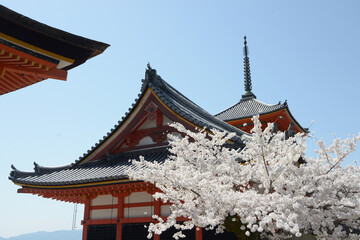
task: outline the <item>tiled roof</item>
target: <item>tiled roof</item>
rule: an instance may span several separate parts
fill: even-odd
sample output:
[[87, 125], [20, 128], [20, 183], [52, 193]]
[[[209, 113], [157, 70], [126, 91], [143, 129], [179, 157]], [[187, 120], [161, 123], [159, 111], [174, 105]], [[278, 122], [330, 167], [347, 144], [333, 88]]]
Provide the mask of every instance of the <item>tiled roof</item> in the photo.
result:
[[160, 76], [156, 75], [158, 79], [157, 81], [152, 81], [148, 83], [149, 85], [163, 102], [175, 112], [187, 120], [202, 128], [211, 129], [215, 129], [228, 132], [234, 132], [237, 134], [232, 140], [242, 144], [241, 136], [247, 138], [249, 134], [237, 128], [230, 125], [223, 121], [218, 119], [194, 103], [179, 92], [169, 84], [163, 80], [162, 80]]
[[51, 168], [46, 167], [42, 167], [34, 163], [35, 167], [35, 172], [23, 172], [18, 170], [13, 167], [14, 170], [10, 173], [9, 179], [17, 183], [41, 186], [60, 186], [108, 181], [115, 180], [127, 179], [126, 170], [130, 168], [134, 168], [130, 160], [134, 159], [138, 160], [141, 155], [148, 161], [164, 162], [169, 153], [166, 147], [148, 150], [130, 152], [109, 156], [103, 159], [94, 162], [90, 162], [80, 165], [72, 164], [67, 166]]
[[[75, 60], [74, 63], [62, 69], [68, 70], [77, 66], [83, 63], [88, 59], [100, 54], [106, 50], [109, 46], [108, 44], [96, 41], [73, 34], [52, 27], [36, 21], [11, 10], [1, 5], [0, 6], [0, 17], [1, 23], [0, 28], [0, 32], [26, 43], [40, 48]], [[11, 44], [12, 47], [17, 48], [19, 47], [17, 45]], [[29, 54], [29, 49], [25, 49]], [[24, 48], [20, 49], [24, 51]]]
[[238, 103], [219, 113], [215, 115], [218, 118], [224, 121], [228, 121], [235, 120], [252, 117], [252, 116], [257, 115], [262, 115], [277, 111], [281, 109], [283, 109], [287, 107], [287, 105], [286, 100], [282, 105], [280, 102], [277, 104], [272, 105], [266, 104], [258, 100], [254, 97], [249, 97], [251, 98], [242, 98]]
[[[231, 140], [235, 141], [234, 147], [239, 147], [243, 146], [243, 142], [242, 138], [250, 138], [249, 134], [230, 125], [207, 112], [187, 98], [156, 74], [156, 70], [150, 68], [146, 71], [146, 75], [141, 88], [141, 92], [135, 102], [119, 123], [112, 129], [90, 149], [85, 153], [80, 158], [70, 165], [56, 168], [51, 168], [41, 167], [35, 163], [35, 172], [23, 172], [18, 170], [13, 167], [14, 171], [11, 171], [10, 180], [21, 184], [44, 185], [56, 186], [57, 185], [67, 185], [85, 183], [90, 183], [99, 181], [116, 180], [126, 178], [125, 173], [125, 169], [131, 165], [128, 160], [139, 156], [132, 156], [130, 152], [117, 155], [110, 161], [104, 160], [86, 163], [81, 162], [85, 159], [115, 133], [132, 113], [146, 91], [150, 87], [157, 96], [163, 102], [173, 111], [185, 119], [199, 127], [209, 129], [216, 129], [228, 132], [234, 132], [237, 134]], [[166, 154], [164, 151], [155, 153], [155, 149], [150, 149], [144, 159], [163, 162], [166, 158]], [[135, 153], [140, 155], [140, 152]]]
[[77, 160], [74, 162], [78, 163], [85, 159], [93, 152], [104, 142], [111, 137], [113, 133], [115, 133], [117, 129], [121, 127], [122, 125], [131, 114], [145, 93], [149, 86], [159, 98], [172, 110], [190, 122], [202, 128], [211, 129], [216, 129], [224, 131], [238, 133], [232, 140], [242, 145], [242, 138], [250, 138], [249, 134], [215, 117], [207, 112], [187, 98], [165, 81], [157, 74], [155, 69], [148, 69], [142, 82], [141, 92], [138, 97], [122, 118], [107, 134]]

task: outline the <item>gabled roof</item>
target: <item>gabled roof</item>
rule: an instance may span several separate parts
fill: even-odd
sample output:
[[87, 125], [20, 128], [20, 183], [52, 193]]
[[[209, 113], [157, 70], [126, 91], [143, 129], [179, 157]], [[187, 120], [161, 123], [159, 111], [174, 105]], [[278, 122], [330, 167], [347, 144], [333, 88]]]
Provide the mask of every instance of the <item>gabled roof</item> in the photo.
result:
[[224, 121], [229, 121], [247, 118], [251, 117], [255, 115], [263, 115], [267, 114], [283, 109], [287, 107], [287, 102], [281, 103], [276, 104], [272, 105], [264, 103], [258, 100], [254, 97], [250, 97], [246, 98], [242, 98], [239, 102], [225, 110], [215, 115], [218, 118]]
[[145, 155], [145, 159], [163, 162], [166, 158], [167, 154], [166, 146], [162, 148], [157, 148], [151, 147], [144, 152], [140, 151], [116, 154], [114, 155], [104, 154], [97, 158], [92, 162], [88, 160], [112, 139], [116, 138], [132, 116], [133, 112], [139, 111], [138, 107], [147, 93], [152, 92], [167, 108], [186, 122], [196, 128], [216, 129], [228, 132], [235, 132], [237, 135], [232, 138], [233, 145], [237, 147], [243, 147], [243, 142], [242, 138], [249, 138], [249, 134], [238, 129], [215, 117], [194, 103], [157, 75], [156, 70], [150, 68], [146, 70], [145, 79], [143, 81], [139, 97], [122, 119], [110, 132], [86, 153], [72, 164], [62, 167], [52, 168], [41, 167], [35, 163], [35, 172], [24, 172], [17, 170], [14, 166], [9, 178], [14, 182], [21, 185], [25, 184], [38, 187], [45, 186], [53, 186], [78, 184], [102, 182], [112, 180], [116, 180], [125, 179], [125, 169], [131, 165], [128, 160], [136, 158], [140, 155]]
[[102, 145], [112, 137], [116, 133], [118, 129], [122, 127], [132, 114], [141, 101], [147, 90], [152, 91], [156, 96], [159, 99], [170, 109], [184, 119], [198, 128], [215, 129], [229, 132], [235, 132], [237, 135], [233, 137], [233, 141], [241, 145], [243, 144], [243, 140], [240, 138], [249, 138], [249, 134], [232, 126], [221, 120], [215, 117], [194, 103], [161, 78], [157, 73], [156, 70], [149, 67], [150, 68], [146, 70], [145, 77], [142, 81], [141, 93], [137, 95], [139, 96], [132, 105], [128, 112], [127, 111], [120, 121], [97, 143], [75, 162], [80, 163], [86, 159]]
[[149, 70], [149, 73], [154, 74], [154, 77], [148, 77], [144, 83], [150, 86], [161, 100], [174, 111], [181, 116], [187, 120], [193, 123], [197, 126], [201, 128], [205, 128], [210, 130], [215, 129], [228, 132], [233, 132], [237, 133], [233, 140], [239, 143], [242, 143], [241, 137], [246, 137], [250, 135], [245, 132], [240, 130], [215, 117], [194, 103], [179, 92], [169, 84], [163, 80], [160, 76], [156, 75], [156, 70], [153, 69]]

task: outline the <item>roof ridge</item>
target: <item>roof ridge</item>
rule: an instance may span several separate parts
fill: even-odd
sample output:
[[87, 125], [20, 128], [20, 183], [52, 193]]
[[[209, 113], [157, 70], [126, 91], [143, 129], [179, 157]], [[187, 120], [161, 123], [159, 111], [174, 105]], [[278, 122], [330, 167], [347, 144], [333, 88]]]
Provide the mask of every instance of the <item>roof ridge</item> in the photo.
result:
[[[177, 94], [172, 96], [176, 98], [179, 100], [187, 100], [184, 102], [185, 101], [181, 101], [187, 106], [199, 113], [202, 117], [211, 118], [214, 120], [223, 127], [231, 129], [230, 132], [235, 132], [238, 134], [243, 135], [247, 135], [249, 134], [219, 119], [214, 116], [192, 101], [164, 80], [158, 75], [157, 74], [156, 70], [151, 68], [149, 63], [148, 66], [147, 64], [148, 68], [146, 71], [146, 75], [147, 79], [145, 79], [144, 83], [148, 83], [151, 87], [157, 87], [166, 92], [171, 94], [171, 90]], [[152, 82], [155, 85], [151, 85]], [[179, 99], [180, 96], [183, 99]], [[206, 125], [205, 122], [204, 125]]]
[[145, 74], [145, 78], [141, 80], [142, 84], [138, 96], [134, 101], [129, 109], [123, 115], [119, 121], [114, 126], [114, 127], [109, 130], [109, 132], [100, 139], [86, 152], [76, 160], [75, 159], [75, 164], [78, 165], [82, 161], [88, 157], [92, 152], [104, 142], [119, 128], [130, 115], [134, 109], [135, 106], [137, 106], [142, 97], [145, 93], [151, 82], [155, 82], [159, 84], [163, 81], [164, 81], [158, 74], [157, 76], [156, 70], [151, 68], [150, 64], [148, 63], [147, 65], [148, 69], [146, 69]]
[[252, 99], [254, 100], [265, 105], [270, 106], [274, 106], [285, 105], [283, 106], [287, 105], [287, 102], [286, 99], [282, 105], [280, 100], [278, 103], [273, 104], [269, 104], [264, 102], [257, 99]]
[[129, 116], [133, 110], [134, 108], [139, 102], [146, 90], [149, 85], [149, 80], [145, 75], [145, 79], [142, 79], [142, 85], [140, 91], [137, 98], [136, 97], [130, 108], [125, 112], [121, 118], [121, 120], [118, 120], [117, 124], [115, 124], [113, 128], [111, 128], [108, 133], [101, 138], [103, 139], [99, 139], [97, 143], [96, 143], [86, 152], [76, 160], [75, 159], [75, 164], [77, 165], [88, 156], [98, 147], [110, 137], [124, 122]]
[[[169, 94], [185, 105], [189, 108], [196, 112], [200, 117], [205, 118], [212, 118], [214, 122], [223, 128], [224, 130], [237, 133], [238, 137], [235, 138], [237, 142], [241, 142], [240, 135], [248, 136], [249, 134], [215, 117], [193, 102], [164, 80], [157, 73], [156, 69], [151, 68], [150, 64], [148, 62], [147, 67], [145, 74], [145, 78], [141, 80], [142, 82], [140, 92], [132, 105], [122, 118], [108, 133], [93, 146], [85, 153], [76, 160], [74, 164], [78, 164], [85, 159], [99, 146], [105, 141], [121, 126], [131, 113], [138, 104], [138, 103], [149, 86], [160, 98], [165, 94]], [[192, 116], [184, 116], [188, 114], [186, 113], [178, 112], [173, 109], [176, 112], [181, 116], [188, 120]], [[210, 130], [213, 127], [208, 127], [206, 123], [195, 120], [198, 122], [193, 122], [197, 125], [202, 124]]]
[[[169, 84], [165, 81], [159, 76], [162, 81], [161, 88], [161, 90], [166, 90], [164, 91], [171, 95], [171, 91], [173, 91], [178, 94], [176, 95], [172, 95], [172, 97], [174, 97], [181, 101], [183, 99], [179, 99], [179, 96], [188, 101], [185, 101], [187, 102], [182, 101], [184, 104], [196, 112], [202, 117], [207, 118], [211, 118], [218, 124], [224, 128], [225, 129], [218, 129], [221, 130], [225, 130], [229, 132], [234, 132], [240, 137], [239, 135], [249, 135], [249, 134], [219, 119], [202, 108], [201, 107], [190, 100]], [[207, 126], [207, 124], [203, 123], [204, 127], [210, 130], [211, 130], [212, 127]], [[235, 141], [241, 141], [240, 138]], [[184, 116], [181, 116], [186, 118], [184, 119], [188, 119]], [[160, 86], [156, 86], [154, 87], [158, 87]]]
[[255, 98], [243, 98], [243, 99], [224, 110], [216, 114], [213, 115], [216, 116], [217, 116], [223, 113], [232, 109], [241, 103], [251, 101], [256, 101], [270, 107], [281, 105], [285, 105], [283, 106], [287, 105], [287, 101], [285, 100], [283, 104], [281, 104], [281, 101], [280, 101], [276, 104], [268, 104], [261, 101]]
[[[14, 167], [10, 175], [9, 179], [15, 182], [27, 184], [44, 185], [59, 185], [63, 184], [92, 182], [125, 178], [124, 169], [132, 165], [126, 159], [132, 159], [137, 158], [141, 155], [145, 155], [154, 161], [163, 161], [168, 156], [167, 152], [168, 146], [164, 146], [153, 148], [141, 149], [115, 154], [109, 154], [96, 161], [83, 162], [118, 130], [125, 122], [136, 108], [143, 97], [150, 90], [171, 110], [176, 114], [188, 121], [196, 127], [203, 128], [210, 130], [214, 128], [223, 131], [237, 133], [231, 140], [233, 140], [232, 147], [240, 147], [244, 146], [242, 138], [245, 136], [248, 138], [249, 134], [242, 131], [212, 115], [186, 97], [160, 77], [149, 65], [145, 73], [145, 77], [142, 81], [141, 91], [133, 104], [118, 123], [101, 139], [77, 160], [73, 163], [68, 165], [57, 167], [43, 167], [35, 163], [34, 172], [21, 172]], [[90, 175], [80, 175], [85, 173]]]

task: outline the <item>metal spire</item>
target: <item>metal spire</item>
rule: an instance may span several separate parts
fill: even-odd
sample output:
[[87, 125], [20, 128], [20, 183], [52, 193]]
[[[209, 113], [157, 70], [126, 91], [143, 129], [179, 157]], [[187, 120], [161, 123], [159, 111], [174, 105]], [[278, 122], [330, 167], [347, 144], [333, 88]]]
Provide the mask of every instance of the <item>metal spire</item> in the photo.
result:
[[246, 94], [242, 95], [242, 99], [247, 98], [256, 98], [256, 96], [251, 92], [252, 88], [251, 77], [250, 68], [250, 64], [248, 54], [247, 39], [245, 35], [244, 38], [244, 81], [245, 93]]

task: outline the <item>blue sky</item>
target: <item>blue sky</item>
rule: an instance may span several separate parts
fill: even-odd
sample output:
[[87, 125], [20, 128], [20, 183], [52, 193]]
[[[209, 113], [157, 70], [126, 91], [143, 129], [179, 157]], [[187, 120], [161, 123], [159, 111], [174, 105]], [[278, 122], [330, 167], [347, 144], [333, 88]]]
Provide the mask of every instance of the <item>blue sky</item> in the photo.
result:
[[[0, 211], [4, 217], [0, 218], [0, 236], [5, 237], [43, 230], [48, 231], [63, 229], [71, 229], [73, 205], [30, 195], [16, 193], [17, 187], [7, 180], [11, 163], [21, 170], [32, 170], [34, 161], [45, 166], [56, 166], [68, 164], [74, 161], [107, 133], [129, 108], [139, 92], [147, 61], [168, 82], [189, 98], [209, 112], [215, 114], [239, 101], [243, 92], [243, 35], [248, 35], [253, 91], [259, 100], [271, 104], [287, 100], [292, 114], [305, 127], [309, 127], [313, 119], [316, 123], [311, 128], [318, 137], [330, 141], [334, 132], [339, 137], [345, 137], [359, 132], [360, 48], [360, 2], [356, 0], [340, 1], [321, 0], [315, 1], [234, 1], [190, 0], [176, 1], [98, 1], [82, 0], [72, 1], [18, 0], [14, 1], [0, 1], [3, 5], [24, 15], [54, 27], [92, 39], [112, 44], [103, 54], [70, 71], [67, 81], [48, 80], [30, 87], [0, 97], [0, 185], [2, 192]], [[351, 161], [360, 158], [358, 151], [350, 156]], [[81, 209], [78, 215], [79, 220], [83, 218]], [[314, 145], [311, 141], [308, 146], [313, 149]]]

